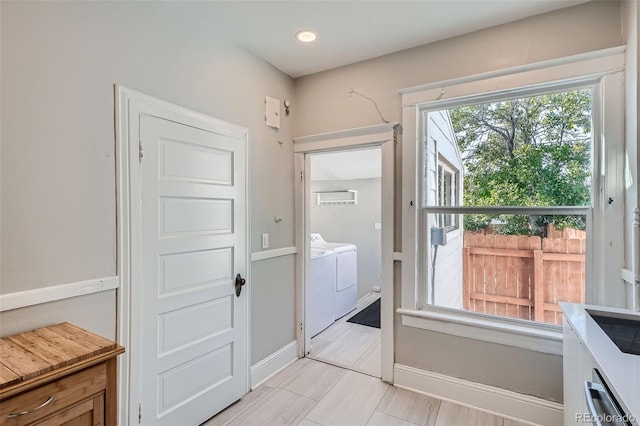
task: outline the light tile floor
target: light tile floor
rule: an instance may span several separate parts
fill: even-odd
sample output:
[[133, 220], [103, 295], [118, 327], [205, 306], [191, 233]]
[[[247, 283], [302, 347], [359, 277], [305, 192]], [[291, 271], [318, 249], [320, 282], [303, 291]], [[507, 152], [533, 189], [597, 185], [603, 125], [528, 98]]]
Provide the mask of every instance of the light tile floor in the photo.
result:
[[380, 297], [376, 292], [360, 300], [356, 309], [338, 320], [332, 325], [311, 339], [311, 350], [308, 357], [377, 377], [381, 377], [380, 338], [380, 329], [346, 322], [350, 318], [358, 312]]
[[375, 425], [394, 426], [430, 425], [437, 426], [477, 425], [514, 426], [523, 424], [486, 413], [391, 386], [374, 377], [307, 358], [296, 361], [237, 402], [208, 421], [202, 426], [226, 425], [259, 426], [299, 425], [314, 426], [322, 425], [327, 426]]

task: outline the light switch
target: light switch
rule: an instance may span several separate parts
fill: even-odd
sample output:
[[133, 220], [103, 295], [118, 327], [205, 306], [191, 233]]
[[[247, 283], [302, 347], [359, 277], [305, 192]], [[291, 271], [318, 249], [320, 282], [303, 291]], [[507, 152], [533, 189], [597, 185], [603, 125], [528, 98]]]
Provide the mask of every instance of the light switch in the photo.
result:
[[264, 233], [263, 235], [262, 233], [262, 249], [267, 249], [269, 246], [269, 235], [268, 233]]
[[381, 230], [381, 226], [382, 227], [380, 222], [375, 222], [374, 225], [374, 230], [379, 231]]

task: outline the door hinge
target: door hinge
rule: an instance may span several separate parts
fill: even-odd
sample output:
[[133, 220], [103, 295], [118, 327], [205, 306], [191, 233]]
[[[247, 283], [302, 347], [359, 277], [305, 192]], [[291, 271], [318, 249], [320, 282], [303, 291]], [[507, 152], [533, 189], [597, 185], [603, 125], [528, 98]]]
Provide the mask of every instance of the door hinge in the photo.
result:
[[304, 171], [303, 169], [300, 173], [301, 182], [304, 182]]
[[301, 321], [300, 326], [300, 331], [303, 331], [303, 324]]
[[142, 140], [139, 140], [139, 161], [141, 162], [143, 158], [144, 154], [143, 151]]
[[138, 423], [141, 424], [141, 403], [139, 403], [138, 412]]

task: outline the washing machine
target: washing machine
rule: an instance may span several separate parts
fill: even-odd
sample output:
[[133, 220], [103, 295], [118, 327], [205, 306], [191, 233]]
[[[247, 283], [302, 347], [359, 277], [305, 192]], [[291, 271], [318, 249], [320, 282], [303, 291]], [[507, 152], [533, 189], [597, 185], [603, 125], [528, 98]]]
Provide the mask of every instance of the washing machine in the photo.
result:
[[336, 254], [334, 250], [323, 248], [312, 247], [311, 250], [308, 280], [305, 301], [306, 322], [307, 326], [306, 333], [312, 337], [316, 335], [331, 325], [335, 321], [336, 279]]
[[356, 308], [357, 304], [357, 246], [350, 243], [327, 242], [319, 233], [311, 233], [311, 248], [334, 250], [336, 258], [336, 276], [335, 299], [335, 319], [340, 318]]

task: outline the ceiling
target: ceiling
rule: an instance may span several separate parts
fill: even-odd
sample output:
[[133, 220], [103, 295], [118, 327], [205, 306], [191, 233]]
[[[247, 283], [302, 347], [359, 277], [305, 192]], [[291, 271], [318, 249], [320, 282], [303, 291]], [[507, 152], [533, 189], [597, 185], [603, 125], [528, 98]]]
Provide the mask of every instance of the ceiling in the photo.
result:
[[[184, 11], [214, 32], [246, 48], [290, 76], [295, 78], [342, 66], [417, 46], [582, 3], [590, 0], [407, 0], [311, 1], [303, 0], [291, 1], [177, 1]], [[306, 44], [295, 39], [295, 33], [303, 28], [315, 31], [319, 37], [314, 43]]]

